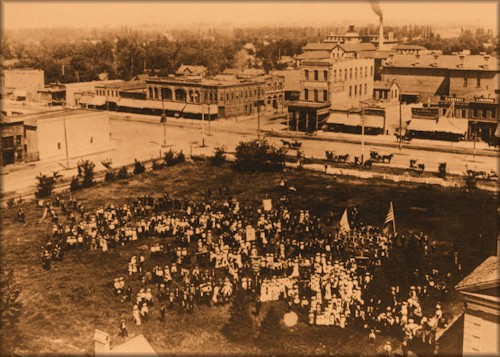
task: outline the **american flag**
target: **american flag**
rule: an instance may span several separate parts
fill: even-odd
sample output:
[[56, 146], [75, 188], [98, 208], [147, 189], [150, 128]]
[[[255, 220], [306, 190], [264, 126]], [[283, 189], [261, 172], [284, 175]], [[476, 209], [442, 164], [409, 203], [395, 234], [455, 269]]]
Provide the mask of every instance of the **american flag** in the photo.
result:
[[384, 225], [385, 225], [391, 222], [394, 222], [395, 218], [394, 217], [394, 211], [392, 202], [390, 202], [390, 206], [389, 210], [385, 219]]

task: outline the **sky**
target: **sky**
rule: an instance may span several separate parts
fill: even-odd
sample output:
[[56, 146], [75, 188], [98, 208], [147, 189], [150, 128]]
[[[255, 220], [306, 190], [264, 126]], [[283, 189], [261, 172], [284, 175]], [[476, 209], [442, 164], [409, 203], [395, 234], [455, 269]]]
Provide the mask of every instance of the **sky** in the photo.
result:
[[[2, 4], [2, 24], [5, 29], [56, 27], [90, 27], [150, 24], [166, 24], [173, 25], [195, 23], [203, 23], [211, 25], [233, 24], [239, 26], [280, 25], [323, 25], [335, 22], [354, 20], [357, 25], [378, 22], [378, 18], [372, 10], [369, 1], [342, 2], [338, 1], [210, 1], [151, 1], [147, 2], [125, 1], [44, 1], [0, 0]], [[497, 28], [498, 1], [474, 1], [379, 1], [384, 14], [384, 24], [400, 25], [405, 23], [441, 25], [449, 24], [479, 25], [492, 28]]]

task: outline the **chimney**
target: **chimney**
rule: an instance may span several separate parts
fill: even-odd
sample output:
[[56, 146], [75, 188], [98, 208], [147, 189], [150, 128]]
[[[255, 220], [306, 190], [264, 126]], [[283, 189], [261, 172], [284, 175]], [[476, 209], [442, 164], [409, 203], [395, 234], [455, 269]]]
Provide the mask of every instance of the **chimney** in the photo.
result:
[[459, 54], [459, 58], [460, 60], [458, 65], [457, 63], [457, 67], [462, 68], [464, 66], [464, 62], [465, 56], [464, 54]]
[[353, 25], [349, 25], [348, 29], [348, 33], [352, 33], [355, 32], [355, 26]]
[[378, 45], [378, 49], [381, 50], [383, 46], [384, 42], [384, 38], [383, 23], [383, 16], [380, 16], [379, 19], [379, 34]]
[[108, 353], [110, 350], [110, 337], [107, 333], [100, 330], [96, 329], [94, 335], [94, 352], [96, 356]]

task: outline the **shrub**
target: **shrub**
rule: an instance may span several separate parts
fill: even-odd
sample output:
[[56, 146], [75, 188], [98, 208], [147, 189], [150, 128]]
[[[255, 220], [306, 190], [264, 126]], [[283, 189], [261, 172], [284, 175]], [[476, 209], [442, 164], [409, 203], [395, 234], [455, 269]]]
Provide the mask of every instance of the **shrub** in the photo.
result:
[[182, 150], [178, 153], [177, 153], [171, 149], [169, 151], [165, 153], [164, 157], [165, 165], [168, 166], [173, 166], [177, 164], [185, 162], [185, 156]]
[[108, 157], [108, 159], [101, 161], [101, 163], [106, 169], [111, 170], [112, 166], [112, 159], [109, 159]]
[[36, 177], [37, 181], [37, 190], [35, 194], [36, 198], [42, 198], [50, 196], [54, 187], [55, 182], [55, 178], [54, 177], [50, 177], [46, 175], [42, 175], [41, 173]]
[[152, 163], [152, 169], [154, 170], [158, 170], [164, 167], [163, 163], [156, 160], [153, 160]]
[[119, 170], [117, 176], [118, 179], [126, 179], [128, 176], [128, 171], [126, 166], [122, 166]]
[[278, 340], [283, 336], [284, 330], [283, 326], [281, 322], [281, 318], [278, 312], [274, 306], [271, 306], [265, 316], [261, 324], [258, 337], [257, 339], [260, 346], [265, 348], [269, 348], [273, 346], [279, 345]]
[[81, 188], [80, 185], [80, 183], [78, 177], [74, 176], [73, 175], [70, 185], [70, 191], [75, 191]]
[[83, 160], [78, 162], [78, 175], [82, 180], [81, 184], [81, 188], [85, 188], [90, 187], [94, 185], [94, 171], [95, 165], [92, 161], [88, 160]]
[[136, 159], [135, 159], [133, 172], [135, 176], [136, 175], [141, 174], [144, 172], [145, 172], [145, 167], [141, 162]]
[[284, 167], [287, 149], [283, 147], [279, 148], [269, 144], [266, 140], [259, 141], [259, 139], [247, 142], [240, 142], [236, 149], [236, 160], [234, 168], [243, 171], [281, 171]]
[[115, 180], [116, 178], [115, 172], [112, 170], [108, 170], [107, 172], [106, 170], [105, 176], [104, 178], [105, 182], [109, 182]]
[[226, 154], [225, 156], [226, 151], [226, 147], [224, 146], [219, 146], [221, 147], [216, 147], [214, 150], [214, 155], [215, 156], [211, 157], [211, 161], [212, 165], [216, 166], [220, 166], [224, 164], [226, 160]]
[[249, 311], [249, 304], [248, 297], [241, 288], [234, 293], [232, 304], [229, 310], [230, 314], [228, 322], [223, 326], [222, 331], [225, 336], [230, 340], [234, 342], [241, 342], [248, 341], [249, 336], [253, 335], [252, 331], [254, 326], [252, 318]]

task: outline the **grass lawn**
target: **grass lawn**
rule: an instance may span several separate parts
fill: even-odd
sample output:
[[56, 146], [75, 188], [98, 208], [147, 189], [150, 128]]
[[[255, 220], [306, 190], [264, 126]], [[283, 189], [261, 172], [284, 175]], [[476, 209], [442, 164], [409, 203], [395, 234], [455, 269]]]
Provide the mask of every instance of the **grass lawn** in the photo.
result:
[[[168, 313], [165, 325], [156, 320], [137, 327], [131, 323], [131, 309], [129, 303], [122, 304], [114, 299], [111, 286], [114, 276], [125, 276], [128, 285], [127, 263], [132, 255], [147, 253], [150, 241], [140, 240], [106, 254], [98, 252], [72, 251], [67, 253], [63, 262], [52, 264], [52, 270], [47, 272], [41, 268], [41, 246], [45, 243], [51, 228], [49, 220], [37, 224], [43, 212], [32, 203], [24, 203], [27, 221], [25, 226], [16, 222], [17, 208], [2, 209], [2, 263], [13, 270], [22, 290], [21, 298], [24, 305], [21, 328], [24, 332], [24, 343], [19, 349], [28, 353], [93, 354], [93, 333], [95, 328], [110, 332], [112, 346], [126, 341], [117, 335], [120, 318], [127, 318], [130, 337], [142, 332], [158, 352], [172, 353], [235, 354], [257, 354], [263, 352], [251, 344], [233, 344], [219, 332], [228, 317], [228, 307], [196, 307], [193, 315]], [[430, 237], [439, 241], [440, 267], [446, 268], [451, 262], [451, 244], [458, 236], [464, 239], [463, 271], [467, 274], [486, 257], [495, 251], [497, 227], [496, 196], [485, 192], [467, 193], [462, 190], [419, 185], [380, 183], [375, 180], [340, 178], [299, 170], [282, 173], [235, 173], [229, 167], [217, 168], [203, 162], [181, 165], [143, 174], [123, 182], [104, 184], [74, 193], [87, 210], [109, 203], [117, 204], [129, 202], [140, 194], [169, 192], [171, 196], [179, 198], [202, 199], [208, 190], [228, 185], [242, 204], [260, 205], [265, 196], [276, 198], [273, 186], [284, 176], [297, 190], [290, 202], [291, 209], [307, 209], [324, 219], [330, 211], [339, 219], [345, 207], [358, 206], [361, 220], [367, 224], [380, 226], [383, 222], [389, 206], [389, 201], [393, 202], [398, 230], [406, 232], [424, 231]], [[350, 354], [373, 355], [386, 340], [380, 338], [376, 345], [369, 345], [366, 333], [349, 328], [344, 330], [323, 326], [310, 327], [300, 322], [281, 339], [279, 354]], [[155, 320], [159, 311], [153, 311]], [[450, 299], [458, 299], [453, 294]]]

